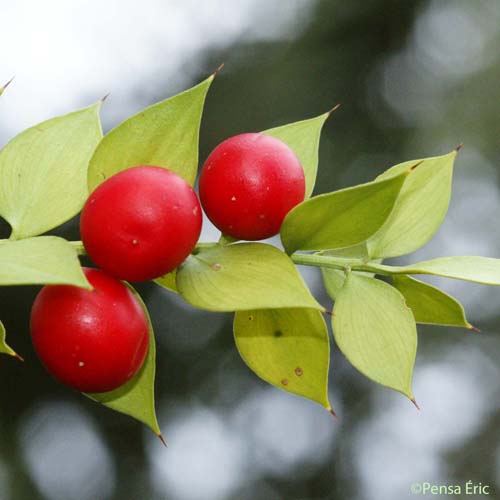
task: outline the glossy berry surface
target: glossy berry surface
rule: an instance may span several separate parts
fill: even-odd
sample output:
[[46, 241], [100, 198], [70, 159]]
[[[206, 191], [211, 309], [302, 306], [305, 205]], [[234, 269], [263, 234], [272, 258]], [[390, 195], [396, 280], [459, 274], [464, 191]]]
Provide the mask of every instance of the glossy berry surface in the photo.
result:
[[149, 342], [148, 321], [141, 305], [126, 285], [99, 270], [85, 268], [84, 272], [88, 280], [93, 287], [91, 291], [73, 286], [63, 286], [55, 285], [45, 286], [38, 294], [32, 307], [30, 326], [33, 345], [40, 359], [48, 371], [60, 382], [82, 392], [106, 392], [118, 388], [132, 378], [140, 369], [147, 354]]
[[260, 240], [277, 234], [286, 215], [291, 209], [304, 200], [305, 190], [305, 179], [303, 169], [298, 159], [292, 150], [280, 140], [263, 134], [247, 133], [232, 137], [219, 144], [208, 157], [202, 169], [199, 186], [201, 203], [208, 217], [217, 228], [227, 235], [244, 240]]
[[116, 278], [132, 281], [143, 281], [156, 278], [171, 271], [181, 264], [195, 247], [201, 231], [202, 221], [201, 208], [196, 194], [190, 185], [179, 176], [169, 170], [153, 166], [138, 166], [123, 171], [111, 177], [96, 188], [87, 201], [82, 211], [80, 224], [81, 238], [88, 254], [95, 264]]

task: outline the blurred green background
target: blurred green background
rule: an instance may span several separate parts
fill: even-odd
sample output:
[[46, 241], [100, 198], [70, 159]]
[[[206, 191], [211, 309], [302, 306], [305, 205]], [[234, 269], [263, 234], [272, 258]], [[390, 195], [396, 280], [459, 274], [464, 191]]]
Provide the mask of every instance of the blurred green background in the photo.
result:
[[[233, 0], [116, 2], [24, 0], [0, 7], [0, 81], [18, 75], [0, 102], [0, 144], [24, 128], [49, 117], [89, 103], [111, 90], [102, 115], [106, 131], [137, 110], [200, 81], [223, 61], [226, 65], [209, 92], [201, 130], [201, 163], [215, 145], [227, 137], [245, 131], [256, 131], [323, 113], [339, 102], [343, 106], [327, 121], [322, 138], [317, 193], [366, 182], [391, 165], [407, 160], [446, 153], [464, 142], [456, 164], [453, 195], [448, 217], [436, 237], [416, 254], [400, 261], [418, 261], [432, 256], [476, 254], [500, 258], [500, 84], [500, 3], [485, 0], [397, 1]], [[100, 499], [247, 500], [409, 500], [411, 483], [464, 484], [468, 480], [490, 486], [490, 498], [500, 497], [500, 443], [499, 370], [500, 289], [435, 279], [437, 283], [464, 303], [470, 321], [483, 332], [420, 325], [414, 391], [423, 411], [419, 412], [403, 397], [372, 383], [355, 371], [334, 347], [330, 381], [331, 401], [341, 420], [337, 423], [319, 406], [267, 386], [246, 368], [233, 345], [230, 314], [211, 314], [193, 309], [152, 283], [138, 286], [151, 312], [158, 343], [157, 408], [168, 449], [138, 423], [95, 404], [50, 379], [35, 356], [29, 340], [29, 310], [38, 287], [0, 288], [0, 314], [11, 344], [27, 361], [23, 364], [5, 356], [0, 358], [0, 500], [95, 500]], [[322, 304], [330, 304], [315, 270], [304, 269], [304, 275]], [[71, 239], [79, 239], [77, 219], [54, 232]], [[215, 239], [216, 231], [206, 223], [203, 239]], [[8, 237], [8, 226], [1, 225], [0, 237]]]

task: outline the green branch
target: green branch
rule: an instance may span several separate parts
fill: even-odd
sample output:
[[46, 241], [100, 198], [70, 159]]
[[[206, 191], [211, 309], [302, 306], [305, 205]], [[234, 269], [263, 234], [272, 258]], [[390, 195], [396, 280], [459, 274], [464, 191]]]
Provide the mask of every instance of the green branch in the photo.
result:
[[305, 265], [319, 267], [330, 268], [344, 271], [350, 269], [355, 271], [372, 272], [378, 274], [388, 275], [397, 274], [407, 274], [402, 271], [398, 272], [400, 268], [379, 264], [362, 262], [358, 259], [351, 259], [333, 256], [329, 256], [314, 254], [303, 254], [295, 253], [291, 255], [292, 261], [299, 265]]
[[82, 242], [83, 241], [69, 241], [68, 243], [77, 251], [78, 255], [85, 256], [87, 255], [86, 251]]

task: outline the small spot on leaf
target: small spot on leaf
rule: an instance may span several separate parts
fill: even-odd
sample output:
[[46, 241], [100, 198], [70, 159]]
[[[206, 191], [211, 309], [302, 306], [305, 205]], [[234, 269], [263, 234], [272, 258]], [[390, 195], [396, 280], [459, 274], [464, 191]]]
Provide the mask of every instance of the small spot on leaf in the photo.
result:
[[297, 376], [301, 376], [303, 375], [303, 371], [302, 368], [298, 367], [294, 369], [294, 371]]
[[288, 385], [289, 382], [288, 379], [282, 379], [281, 381], [282, 385], [286, 385], [284, 386]]
[[212, 265], [212, 269], [215, 271], [217, 271], [221, 269], [222, 268], [221, 264], [217, 263], [215, 263]]
[[277, 338], [281, 337], [283, 336], [283, 332], [281, 330], [277, 330], [274, 332], [274, 336]]
[[251, 322], [253, 319], [254, 319], [252, 315], [249, 315], [248, 318]]

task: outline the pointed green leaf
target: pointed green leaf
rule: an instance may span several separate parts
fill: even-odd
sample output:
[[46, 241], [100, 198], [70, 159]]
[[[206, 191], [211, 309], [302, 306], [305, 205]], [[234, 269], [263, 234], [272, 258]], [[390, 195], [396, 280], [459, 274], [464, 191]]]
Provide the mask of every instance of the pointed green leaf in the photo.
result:
[[241, 356], [250, 369], [267, 382], [281, 389], [312, 400], [331, 410], [328, 398], [329, 345], [327, 328], [320, 312], [312, 309], [269, 309], [237, 312], [234, 319], [234, 333], [236, 345]]
[[177, 293], [176, 276], [177, 271], [175, 270], [171, 272], [154, 280], [158, 285], [169, 290]]
[[147, 108], [123, 122], [105, 136], [97, 148], [89, 166], [88, 179], [89, 191], [94, 190], [98, 185], [111, 176], [125, 169], [140, 165], [152, 165], [168, 168], [179, 175], [192, 185], [196, 179], [198, 164], [198, 144], [200, 123], [206, 94], [216, 74], [212, 74], [209, 78], [192, 88]]
[[281, 126], [264, 131], [263, 133], [279, 139], [288, 145], [295, 153], [301, 163], [305, 173], [306, 187], [305, 197], [308, 198], [312, 193], [316, 179], [318, 164], [318, 153], [321, 131], [326, 120], [330, 115], [330, 111], [314, 118], [300, 121]]
[[368, 241], [369, 254], [371, 258], [393, 257], [410, 253], [418, 249], [430, 240], [441, 224], [447, 212], [450, 200], [453, 165], [457, 152], [454, 151], [446, 155], [419, 160], [410, 161], [392, 167], [376, 179], [386, 179], [398, 174], [421, 161], [422, 163], [414, 170], [405, 183], [395, 204], [394, 209], [382, 228]]
[[453, 257], [443, 257], [417, 263], [406, 266], [399, 266], [395, 267], [382, 265], [373, 266], [379, 269], [385, 274], [424, 274], [433, 275], [490, 285], [500, 286], [500, 259], [475, 256], [455, 256]]
[[0, 353], [6, 354], [17, 358], [21, 360], [23, 359], [6, 343], [6, 333], [5, 328], [2, 322], [0, 320]]
[[149, 314], [146, 307], [139, 294], [129, 285], [128, 285], [144, 309], [148, 321], [150, 338], [148, 354], [140, 371], [128, 382], [124, 385], [113, 391], [102, 393], [90, 393], [86, 395], [92, 399], [114, 410], [130, 416], [138, 420], [151, 428], [156, 435], [161, 436], [161, 432], [158, 424], [155, 410], [154, 389], [156, 359], [156, 353], [154, 333]]
[[85, 288], [91, 288], [81, 268], [75, 248], [68, 242], [61, 238], [53, 236], [42, 236], [15, 241], [7, 240], [0, 241], [0, 285], [55, 284], [63, 284], [79, 286]]
[[297, 206], [288, 213], [281, 227], [281, 239], [286, 250], [290, 254], [297, 250], [323, 250], [347, 247], [358, 244], [366, 240], [380, 229], [390, 214], [409, 171], [407, 171], [383, 180], [360, 185], [311, 198]]
[[99, 117], [100, 102], [87, 108], [43, 122], [23, 132], [10, 141], [0, 153], [0, 215], [8, 221], [12, 228], [12, 238], [19, 239], [41, 234], [67, 221], [80, 211], [88, 195], [86, 180], [88, 163], [93, 152], [102, 135]]
[[177, 271], [177, 288], [180, 295], [189, 303], [202, 309], [217, 311], [232, 311], [258, 309], [303, 307], [324, 310], [311, 294], [301, 276], [288, 256], [274, 246], [261, 243], [243, 243], [224, 246], [218, 246], [206, 249], [195, 255], [191, 255]]
[[416, 324], [412, 313], [400, 292], [383, 281], [350, 273], [336, 298], [332, 323], [335, 339], [340, 349], [353, 366], [373, 381], [398, 391], [413, 399], [411, 386], [412, 374], [416, 354], [417, 342]]
[[462, 305], [454, 298], [437, 288], [405, 275], [397, 275], [393, 277], [393, 284], [402, 294], [405, 298], [407, 304], [412, 310], [416, 321], [420, 323], [464, 327], [470, 329], [474, 328], [466, 319], [465, 312]]

